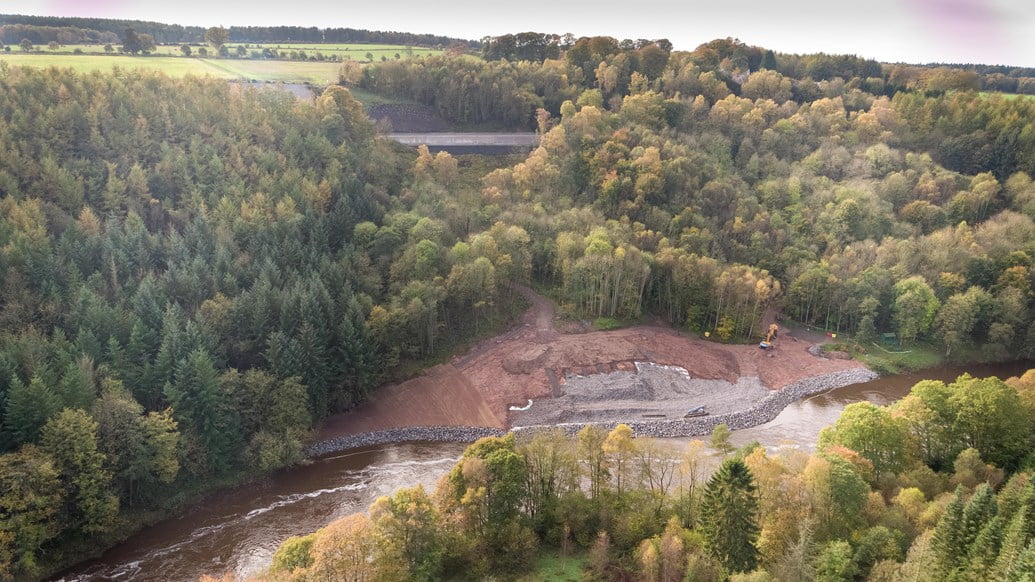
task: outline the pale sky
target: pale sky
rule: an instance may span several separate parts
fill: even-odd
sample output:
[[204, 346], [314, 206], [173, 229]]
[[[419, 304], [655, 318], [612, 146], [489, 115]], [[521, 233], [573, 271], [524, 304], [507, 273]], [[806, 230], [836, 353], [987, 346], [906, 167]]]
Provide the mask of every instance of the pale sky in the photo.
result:
[[527, 30], [582, 36], [603, 34], [621, 38], [669, 38], [677, 49], [690, 50], [709, 39], [731, 37], [781, 52], [855, 54], [888, 62], [959, 62], [1035, 66], [1035, 0], [864, 0], [852, 2], [833, 0], [567, 0], [523, 0], [503, 2], [464, 0], [294, 0], [235, 2], [216, 0], [0, 0], [0, 13], [126, 18], [192, 25], [289, 25], [354, 28], [429, 33], [472, 39]]

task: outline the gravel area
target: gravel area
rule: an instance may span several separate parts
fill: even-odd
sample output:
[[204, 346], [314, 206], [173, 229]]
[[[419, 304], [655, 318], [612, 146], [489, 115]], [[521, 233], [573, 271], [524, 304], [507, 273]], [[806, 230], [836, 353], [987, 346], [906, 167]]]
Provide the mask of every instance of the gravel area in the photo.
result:
[[538, 399], [526, 410], [511, 412], [509, 419], [512, 427], [547, 425], [577, 422], [632, 422], [649, 419], [653, 421], [682, 419], [688, 410], [704, 405], [711, 416], [749, 409], [769, 394], [757, 377], [740, 377], [736, 383], [719, 380], [692, 378], [685, 368], [644, 362], [635, 362], [636, 371], [619, 371], [586, 375], [570, 374], [564, 377], [563, 395], [557, 398]]
[[[609, 429], [622, 422], [630, 425], [636, 435], [663, 438], [673, 438], [708, 435], [717, 424], [724, 423], [734, 430], [753, 427], [771, 421], [790, 403], [802, 398], [847, 385], [869, 381], [877, 377], [876, 373], [865, 368], [853, 368], [812, 377], [797, 381], [779, 390], [769, 392], [759, 400], [750, 400], [750, 389], [743, 389], [749, 400], [737, 400], [748, 404], [746, 408], [702, 417], [672, 420], [668, 419], [638, 420], [628, 419], [558, 423], [513, 428], [514, 432], [527, 432], [557, 427], [572, 435], [589, 423]], [[486, 436], [500, 436], [505, 432], [496, 428], [476, 427], [435, 426], [400, 428], [332, 438], [311, 444], [306, 450], [307, 456], [317, 456], [353, 448], [399, 442], [422, 441], [470, 442]], [[661, 393], [672, 391], [682, 395], [682, 387], [673, 388], [659, 382]], [[657, 373], [660, 378], [666, 378], [664, 373], [653, 370], [647, 374]], [[739, 381], [736, 385], [727, 383], [727, 387], [741, 386]]]
[[725, 423], [732, 430], [750, 428], [771, 421], [791, 402], [840, 387], [872, 380], [878, 377], [877, 373], [865, 368], [854, 368], [800, 380], [779, 390], [771, 392], [751, 407], [737, 411], [688, 419], [670, 420], [666, 419], [641, 421], [621, 420], [605, 422], [585, 422], [565, 423], [552, 426], [529, 426], [512, 429], [516, 432], [541, 430], [545, 428], [559, 428], [572, 435], [589, 423], [609, 429], [623, 422], [631, 427], [635, 435], [662, 438], [675, 438], [708, 435], [716, 425]]

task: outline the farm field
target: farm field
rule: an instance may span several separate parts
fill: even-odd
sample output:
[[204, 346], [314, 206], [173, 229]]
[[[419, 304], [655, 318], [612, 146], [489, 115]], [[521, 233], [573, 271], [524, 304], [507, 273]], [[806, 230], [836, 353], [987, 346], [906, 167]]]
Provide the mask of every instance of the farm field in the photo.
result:
[[109, 71], [112, 67], [156, 69], [172, 77], [181, 77], [187, 75], [207, 75], [219, 78], [262, 81], [272, 81], [323, 84], [334, 82], [337, 78], [339, 64], [335, 62], [281, 61], [187, 58], [179, 57], [138, 57], [118, 55], [19, 54], [12, 53], [0, 55], [0, 61], [13, 66], [52, 67], [69, 68], [78, 72]]
[[[370, 53], [376, 61], [380, 61], [382, 56], [393, 60], [398, 53], [403, 58], [431, 56], [443, 54], [444, 50], [422, 47], [409, 47], [402, 45], [379, 44], [343, 43], [226, 43], [227, 48], [232, 52], [239, 46], [243, 46], [250, 51], [268, 48], [278, 53], [282, 52], [305, 51], [310, 57], [318, 52], [329, 58], [337, 60], [346, 60], [367, 61], [366, 54]], [[68, 44], [51, 49], [45, 45], [36, 45], [34, 54], [45, 55], [71, 55], [78, 49], [83, 53], [92, 55], [119, 56], [106, 54], [103, 44]], [[178, 57], [182, 55], [179, 44], [157, 45], [152, 56], [174, 56]], [[190, 44], [193, 52], [205, 46], [211, 55], [215, 50], [203, 44]], [[12, 52], [4, 56], [11, 56], [21, 50], [17, 47], [12, 47]]]
[[224, 77], [245, 80], [324, 84], [336, 82], [338, 78], [339, 63], [332, 61], [317, 62], [299, 61], [216, 59], [194, 59], [202, 61], [209, 69], [219, 70]]
[[12, 53], [0, 55], [0, 61], [16, 66], [69, 68], [77, 72], [86, 73], [96, 71], [110, 71], [112, 67], [157, 69], [175, 78], [189, 74], [202, 75], [206, 74], [223, 78], [233, 78], [232, 75], [218, 68], [209, 66], [204, 59], [165, 57], [139, 57], [120, 55], [80, 55], [58, 54], [29, 54]]
[[1035, 98], [1035, 95], [1014, 93], [994, 92], [987, 91], [983, 91], [978, 93], [983, 97], [987, 97], [996, 96], [1001, 97], [1005, 99], [1031, 99]]

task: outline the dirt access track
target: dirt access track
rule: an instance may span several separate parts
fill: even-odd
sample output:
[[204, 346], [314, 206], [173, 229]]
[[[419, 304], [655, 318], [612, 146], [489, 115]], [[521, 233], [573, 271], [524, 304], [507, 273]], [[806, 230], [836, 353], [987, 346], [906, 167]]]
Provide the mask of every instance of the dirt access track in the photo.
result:
[[528, 288], [520, 286], [516, 289], [532, 303], [517, 328], [485, 341], [451, 363], [432, 367], [416, 378], [379, 388], [370, 400], [350, 412], [330, 417], [321, 429], [318, 440], [395, 428], [430, 426], [476, 426], [508, 429], [512, 422], [510, 406], [525, 407], [528, 401], [562, 396], [566, 378], [621, 371], [634, 371], [636, 361], [686, 368], [692, 378], [724, 381], [735, 385], [741, 377], [756, 377], [767, 390], [776, 390], [801, 379], [862, 366], [858, 361], [814, 357], [807, 350], [813, 344], [782, 333], [773, 350], [761, 350], [755, 345], [725, 345], [690, 337], [668, 327], [641, 326], [618, 330], [563, 334], [556, 330], [553, 303]]

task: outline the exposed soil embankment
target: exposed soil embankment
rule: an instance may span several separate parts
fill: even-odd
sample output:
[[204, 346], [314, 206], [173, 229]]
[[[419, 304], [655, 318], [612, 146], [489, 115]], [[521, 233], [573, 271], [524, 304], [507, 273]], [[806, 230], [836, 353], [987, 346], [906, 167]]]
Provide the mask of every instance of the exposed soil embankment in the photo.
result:
[[336, 435], [355, 434], [417, 426], [477, 426], [497, 428], [504, 428], [505, 417], [495, 414], [484, 397], [461, 371], [450, 364], [433, 367], [425, 371], [423, 375], [404, 382], [380, 388], [374, 396], [351, 412], [330, 417], [321, 431], [321, 435]]
[[[765, 422], [795, 398], [873, 377], [858, 361], [821, 358], [808, 353], [812, 343], [782, 334], [773, 350], [761, 350], [752, 345], [725, 345], [690, 337], [667, 327], [643, 326], [611, 331], [568, 334], [557, 333], [553, 303], [530, 289], [520, 286], [515, 288], [533, 304], [515, 329], [479, 344], [453, 362], [431, 368], [418, 378], [380, 388], [367, 403], [348, 413], [329, 418], [318, 435], [317, 442], [364, 443], [363, 434], [377, 441], [423, 439], [427, 430], [443, 430], [452, 437], [481, 435], [484, 428], [492, 434], [519, 425], [572, 422], [627, 423], [654, 427], [663, 426], [682, 434], [695, 434], [731, 413], [739, 428]], [[678, 380], [656, 375], [639, 377], [643, 363], [684, 368], [689, 384], [676, 386]], [[579, 378], [593, 377], [601, 383], [591, 397], [582, 397], [579, 404], [571, 404], [567, 383]], [[710, 417], [685, 420], [678, 419], [680, 408], [693, 403], [708, 405]], [[530, 399], [534, 404], [525, 411], [510, 411], [510, 406], [525, 407]]]

